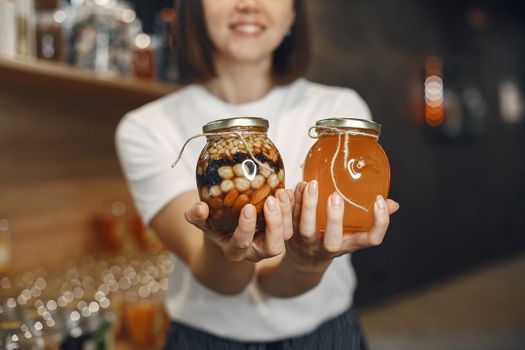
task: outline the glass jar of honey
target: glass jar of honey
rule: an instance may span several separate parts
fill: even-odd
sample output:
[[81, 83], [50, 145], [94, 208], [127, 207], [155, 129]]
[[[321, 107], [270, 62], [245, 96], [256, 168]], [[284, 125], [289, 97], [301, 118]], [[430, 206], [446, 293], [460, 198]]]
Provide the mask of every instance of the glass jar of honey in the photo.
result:
[[[388, 194], [390, 182], [390, 168], [386, 154], [378, 142], [381, 125], [371, 121], [351, 118], [330, 118], [317, 121], [316, 125], [310, 129], [311, 137], [317, 138], [317, 142], [313, 145], [306, 156], [302, 178], [306, 181], [317, 180], [319, 185], [319, 193], [317, 211], [317, 223], [319, 231], [324, 232], [326, 221], [327, 199], [336, 190], [342, 197], [345, 205], [344, 212], [343, 227], [344, 233], [354, 233], [370, 229], [374, 220], [374, 205], [377, 195], [382, 195], [385, 199]], [[315, 130], [315, 136], [311, 133]]]
[[233, 233], [237, 226], [240, 213], [243, 207], [250, 203], [255, 206], [257, 213], [256, 235], [264, 234], [265, 224], [263, 208], [266, 199], [269, 195], [274, 195], [276, 190], [284, 187], [284, 180], [285, 176], [283, 162], [277, 149], [267, 136], [268, 121], [261, 118], [240, 117], [219, 120], [211, 122], [203, 126], [203, 131], [207, 138], [207, 142], [200, 155], [197, 165], [196, 176], [200, 199], [208, 204], [209, 210], [208, 225], [216, 233], [229, 236]]

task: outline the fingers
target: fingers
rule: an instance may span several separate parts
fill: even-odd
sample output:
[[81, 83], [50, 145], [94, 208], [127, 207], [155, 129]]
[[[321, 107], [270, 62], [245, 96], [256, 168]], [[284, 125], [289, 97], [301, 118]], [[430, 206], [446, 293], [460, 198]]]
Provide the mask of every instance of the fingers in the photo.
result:
[[293, 205], [295, 204], [295, 200], [294, 195], [295, 195], [294, 191], [290, 189], [286, 189], [286, 192], [289, 198], [291, 208], [293, 209]]
[[367, 232], [362, 232], [350, 235], [344, 239], [343, 245], [343, 249], [349, 252], [353, 252], [360, 249], [373, 246], [377, 246], [381, 244], [388, 228], [390, 219], [388, 211], [387, 203], [382, 196], [378, 195], [374, 204], [374, 223], [371, 229]]
[[314, 238], [316, 233], [316, 212], [318, 197], [318, 184], [315, 179], [307, 184], [303, 192], [299, 226], [299, 231], [303, 237], [310, 239]]
[[266, 200], [264, 207], [264, 211], [266, 226], [264, 245], [265, 253], [271, 256], [279, 255], [284, 250], [284, 230], [283, 219], [280, 206], [275, 197], [269, 196]]
[[387, 199], [386, 201], [389, 215], [391, 215], [398, 211], [400, 207], [399, 203], [390, 199]]
[[361, 249], [370, 247], [371, 246], [369, 242], [368, 232], [361, 232], [357, 233], [353, 233], [345, 235], [342, 246], [342, 250], [346, 253], [352, 253]]
[[331, 253], [336, 253], [341, 250], [343, 241], [343, 226], [344, 206], [342, 198], [336, 191], [329, 196], [327, 203], [327, 219], [325, 233], [323, 242], [325, 250]]
[[376, 246], [382, 243], [384, 237], [389, 224], [390, 219], [386, 202], [380, 194], [376, 199], [374, 206], [374, 223], [372, 227], [368, 232], [369, 242], [371, 246]]
[[209, 209], [206, 203], [202, 202], [199, 202], [195, 204], [185, 212], [185, 219], [190, 223], [202, 230], [206, 230], [206, 221], [208, 217], [209, 213]]
[[230, 260], [235, 261], [239, 261], [245, 259], [256, 261], [281, 254], [284, 249], [284, 240], [289, 238], [293, 235], [292, 218], [292, 205], [294, 201], [289, 200], [294, 194], [283, 189], [277, 192], [278, 200], [274, 196], [269, 196], [266, 200], [263, 208], [265, 216], [266, 228], [264, 239], [258, 242], [253, 242], [257, 216], [254, 205], [246, 205], [241, 212], [238, 226], [225, 248], [225, 253]]
[[231, 261], [239, 261], [243, 259], [248, 248], [250, 248], [254, 236], [257, 216], [255, 207], [250, 204], [246, 204], [243, 208], [239, 217], [238, 225], [227, 245], [225, 248], [225, 254]]
[[294, 201], [292, 219], [293, 220], [294, 232], [298, 232], [299, 228], [301, 213], [302, 202], [303, 194], [307, 184], [306, 182], [300, 182], [296, 187], [296, 188], [294, 192]]
[[279, 203], [281, 212], [283, 228], [283, 237], [286, 241], [291, 238], [293, 234], [292, 209], [291, 204], [292, 206], [292, 200], [290, 197], [290, 193], [293, 197], [293, 192], [285, 190], [279, 190], [277, 193], [277, 198], [279, 199]]

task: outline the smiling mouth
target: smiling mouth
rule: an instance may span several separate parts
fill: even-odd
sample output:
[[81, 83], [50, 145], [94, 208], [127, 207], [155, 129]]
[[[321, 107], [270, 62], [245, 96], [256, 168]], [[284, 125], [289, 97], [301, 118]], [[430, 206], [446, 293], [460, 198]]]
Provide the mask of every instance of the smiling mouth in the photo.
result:
[[235, 24], [231, 26], [231, 29], [236, 32], [243, 34], [256, 34], [260, 33], [265, 29], [264, 26], [256, 24]]

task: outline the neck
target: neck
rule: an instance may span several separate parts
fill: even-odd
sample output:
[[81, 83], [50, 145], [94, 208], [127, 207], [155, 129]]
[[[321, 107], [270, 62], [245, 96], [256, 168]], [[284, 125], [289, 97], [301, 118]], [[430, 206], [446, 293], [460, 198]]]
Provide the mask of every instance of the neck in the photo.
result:
[[239, 62], [231, 63], [219, 58], [214, 59], [217, 77], [205, 83], [205, 87], [213, 94], [228, 103], [235, 104], [239, 104], [251, 102], [261, 99], [270, 91], [273, 86], [273, 81], [271, 75], [271, 57], [258, 62], [251, 62], [247, 63]]

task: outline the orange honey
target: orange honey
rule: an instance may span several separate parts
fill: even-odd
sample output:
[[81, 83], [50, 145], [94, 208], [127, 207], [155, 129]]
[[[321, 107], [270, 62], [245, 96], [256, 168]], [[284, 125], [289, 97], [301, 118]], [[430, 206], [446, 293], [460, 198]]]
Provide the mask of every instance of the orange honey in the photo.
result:
[[376, 197], [380, 194], [387, 199], [390, 182], [390, 169], [387, 157], [383, 149], [377, 141], [380, 131], [380, 125], [371, 121], [347, 118], [332, 118], [318, 121], [315, 126], [319, 137], [306, 156], [302, 178], [306, 181], [317, 180], [319, 184], [319, 193], [317, 211], [317, 226], [320, 231], [324, 232], [326, 221], [327, 202], [330, 195], [337, 189], [342, 196], [345, 207], [343, 223], [345, 233], [354, 233], [370, 229], [374, 220], [374, 205]]

